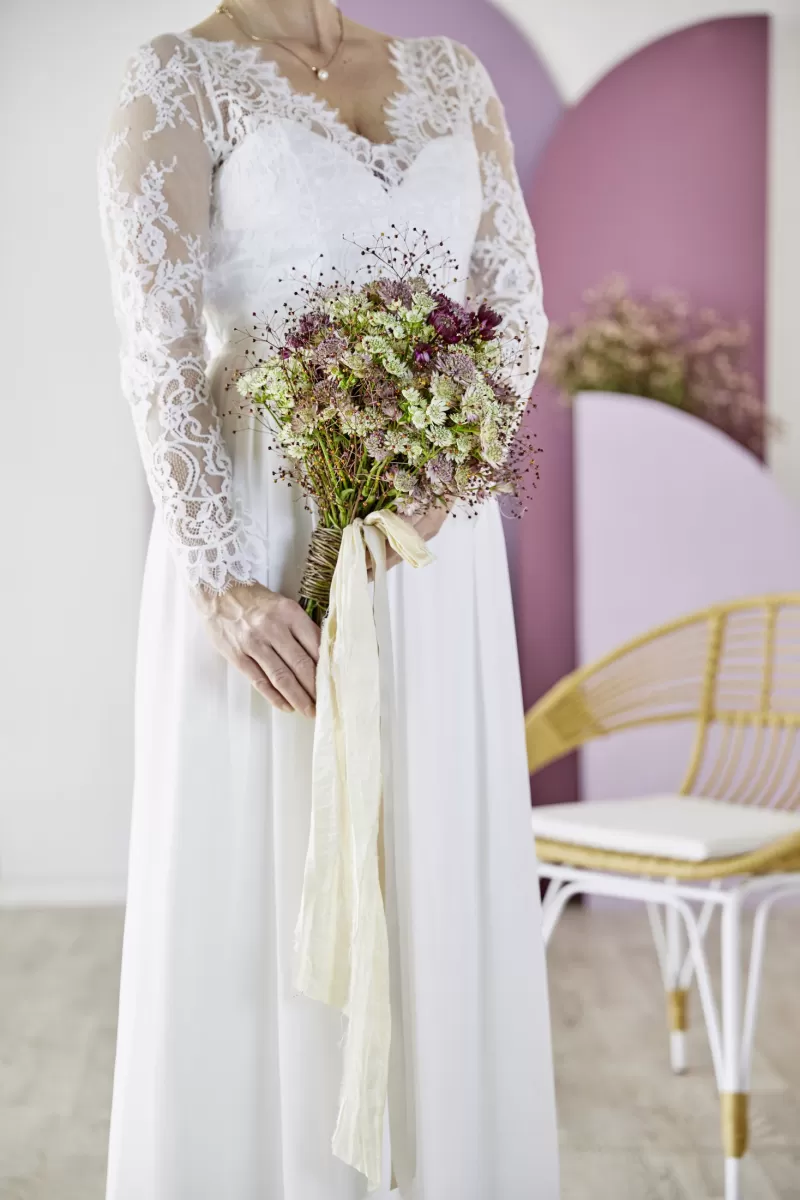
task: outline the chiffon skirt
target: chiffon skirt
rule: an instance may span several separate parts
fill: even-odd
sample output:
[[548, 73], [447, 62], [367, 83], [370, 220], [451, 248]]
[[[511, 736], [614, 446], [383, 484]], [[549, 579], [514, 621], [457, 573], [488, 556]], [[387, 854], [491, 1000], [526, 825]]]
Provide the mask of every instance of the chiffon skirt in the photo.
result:
[[[292, 980], [292, 952], [309, 830], [312, 721], [275, 711], [214, 649], [173, 560], [158, 517], [151, 532], [142, 597], [137, 671], [135, 785], [106, 1200], [361, 1200], [364, 1178], [332, 1156], [330, 1142], [336, 1119], [345, 1017], [296, 993]], [[475, 518], [451, 517], [433, 544], [436, 562], [416, 572], [403, 564], [390, 572], [398, 727], [394, 806], [405, 817], [402, 975], [412, 1014], [410, 1037], [416, 1107], [417, 1178], [409, 1200], [557, 1200], [559, 1189], [549, 1019], [536, 860], [531, 832], [520, 684], [501, 514], [492, 503]], [[263, 529], [262, 583], [296, 596], [312, 522], [293, 489], [274, 483], [256, 433], [234, 439], [236, 486]], [[389, 1130], [385, 1180], [377, 1200], [389, 1200]]]

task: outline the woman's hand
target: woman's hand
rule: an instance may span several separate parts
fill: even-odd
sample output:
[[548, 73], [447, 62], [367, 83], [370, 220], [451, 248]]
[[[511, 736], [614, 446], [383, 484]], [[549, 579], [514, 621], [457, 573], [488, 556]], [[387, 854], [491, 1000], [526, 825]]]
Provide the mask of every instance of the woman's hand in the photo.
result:
[[310, 717], [315, 715], [315, 681], [321, 631], [298, 603], [255, 583], [248, 585], [237, 585], [220, 594], [194, 588], [191, 594], [205, 621], [213, 642], [221, 654], [248, 677], [256, 689], [276, 707], [285, 712], [298, 711]]
[[[429, 509], [425, 513], [410, 522], [425, 541], [431, 540], [441, 529], [451, 510], [443, 505], [438, 505]], [[401, 562], [401, 556], [387, 543], [386, 565], [388, 569]]]

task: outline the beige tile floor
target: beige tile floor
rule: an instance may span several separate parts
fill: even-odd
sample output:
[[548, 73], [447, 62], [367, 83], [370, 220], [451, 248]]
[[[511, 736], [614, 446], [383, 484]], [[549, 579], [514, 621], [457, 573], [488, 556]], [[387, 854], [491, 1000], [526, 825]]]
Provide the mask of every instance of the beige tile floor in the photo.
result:
[[[569, 910], [551, 950], [551, 988], [562, 1144], [563, 1200], [720, 1200], [721, 1184], [717, 1107], [707, 1048], [699, 1026], [689, 1036], [693, 1073], [676, 1079], [668, 1072], [662, 999], [646, 921], [638, 910]], [[0, 1200], [102, 1200], [113, 1047], [121, 913], [97, 910], [68, 912], [0, 911]], [[754, 1075], [754, 1152], [746, 1163], [746, 1200], [800, 1200], [800, 909], [778, 914], [771, 931]]]

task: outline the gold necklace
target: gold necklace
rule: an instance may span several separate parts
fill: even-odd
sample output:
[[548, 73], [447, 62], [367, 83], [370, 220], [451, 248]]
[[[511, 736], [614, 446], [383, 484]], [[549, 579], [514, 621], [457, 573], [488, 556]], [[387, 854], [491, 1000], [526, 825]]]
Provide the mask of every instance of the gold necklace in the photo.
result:
[[288, 45], [276, 38], [260, 37], [244, 27], [240, 20], [228, 6], [225, 0], [221, 0], [214, 12], [227, 16], [244, 35], [253, 41], [261, 43], [272, 42], [279, 46], [294, 57], [304, 66], [311, 71], [323, 82], [329, 78], [329, 68], [341, 48], [344, 38], [343, 18], [341, 10], [337, 5], [337, 11], [339, 23], [339, 37], [335, 48], [327, 62], [318, 66], [314, 66], [308, 62]]

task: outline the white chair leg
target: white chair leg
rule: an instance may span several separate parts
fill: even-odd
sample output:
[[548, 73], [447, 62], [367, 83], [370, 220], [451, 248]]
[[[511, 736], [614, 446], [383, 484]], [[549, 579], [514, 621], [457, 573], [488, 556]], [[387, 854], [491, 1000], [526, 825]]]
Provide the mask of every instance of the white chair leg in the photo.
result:
[[720, 1084], [722, 1131], [725, 1160], [725, 1200], [742, 1200], [741, 1181], [741, 1162], [747, 1150], [749, 1129], [748, 1112], [749, 1094], [743, 1059], [742, 917], [742, 898], [734, 889], [729, 895], [722, 911], [722, 1076]]
[[742, 1195], [741, 1172], [742, 1158], [730, 1158], [726, 1157], [724, 1169], [724, 1196], [725, 1200], [741, 1200]]
[[670, 1064], [674, 1073], [681, 1074], [687, 1070], [686, 1034], [688, 1026], [688, 989], [682, 985], [681, 975], [686, 949], [686, 940], [683, 927], [683, 920], [679, 911], [672, 906], [668, 906], [665, 913], [666, 953], [667, 977], [665, 981], [666, 986], [670, 1037]]

